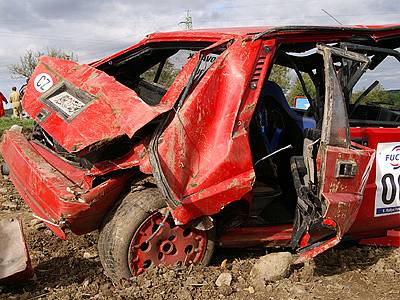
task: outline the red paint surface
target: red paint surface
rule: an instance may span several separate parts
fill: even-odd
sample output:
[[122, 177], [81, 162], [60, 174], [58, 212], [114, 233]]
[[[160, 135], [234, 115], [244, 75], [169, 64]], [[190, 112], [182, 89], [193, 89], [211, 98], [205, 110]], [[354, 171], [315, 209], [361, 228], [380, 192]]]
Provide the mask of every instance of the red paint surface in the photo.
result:
[[[370, 160], [374, 158], [374, 149], [367, 150], [347, 149], [336, 147], [328, 146], [325, 173], [321, 175], [324, 177], [324, 185], [322, 189], [322, 193], [323, 197], [327, 203], [327, 209], [324, 216], [325, 219], [333, 220], [337, 227], [339, 237], [342, 237], [349, 229], [353, 223], [356, 217], [363, 198], [363, 194], [364, 190], [360, 187], [364, 173], [367, 172], [366, 177], [370, 171], [367, 168]], [[338, 160], [351, 161], [355, 162], [357, 166], [357, 172], [356, 176], [349, 178], [335, 178], [336, 168], [336, 163]]]
[[[163, 221], [165, 216], [159, 212], [155, 212], [146, 219], [137, 230], [132, 238], [128, 252], [128, 263], [132, 274], [139, 275], [149, 267], [162, 264], [167, 265], [173, 265], [179, 263], [184, 265], [195, 264], [202, 261], [207, 249], [207, 232], [183, 226], [171, 226], [171, 219], [167, 220], [164, 224], [160, 225]], [[159, 226], [158, 232], [154, 235], [154, 227]]]
[[[263, 82], [267, 67], [273, 56], [273, 50], [268, 55], [260, 49], [261, 41], [254, 43], [241, 41], [232, 45], [213, 65], [203, 79], [187, 99], [184, 106], [180, 111], [179, 116], [183, 123], [176, 117], [166, 129], [163, 138], [164, 142], [159, 145], [159, 155], [162, 162], [162, 167], [176, 198], [180, 200], [182, 204], [173, 213], [174, 218], [182, 223], [186, 223], [192, 219], [204, 215], [212, 215], [231, 202], [243, 198], [245, 194], [251, 191], [255, 176], [253, 169], [248, 133], [248, 128], [261, 88], [261, 83], [253, 91], [248, 88], [253, 75], [255, 62], [262, 56], [263, 60], [261, 75], [257, 78], [258, 82]], [[274, 50], [274, 41], [269, 41], [268, 44]], [[232, 101], [233, 98], [242, 101]], [[216, 89], [222, 92], [215, 93]]]
[[[177, 100], [196, 64], [198, 55], [189, 61], [159, 104], [151, 107], [140, 100], [136, 93], [96, 68], [116, 57], [149, 43], [172, 41], [197, 41], [220, 42], [233, 39], [232, 45], [221, 55], [187, 97], [179, 113], [168, 125], [164, 131], [158, 152], [162, 168], [175, 198], [182, 203], [172, 213], [176, 222], [184, 224], [197, 217], [216, 214], [230, 203], [248, 196], [252, 189], [254, 174], [248, 138], [248, 127], [256, 105], [264, 79], [271, 65], [277, 42], [283, 40], [287, 42], [330, 41], [336, 35], [338, 40], [352, 37], [354, 33], [337, 28], [328, 33], [315, 30], [306, 34], [301, 30], [271, 34], [269, 39], [252, 41], [249, 34], [261, 32], [269, 28], [256, 28], [194, 31], [152, 34], [139, 43], [107, 58], [87, 65], [57, 59], [43, 58], [33, 76], [43, 72], [50, 73], [55, 84], [63, 80], [93, 96], [94, 100], [75, 118], [68, 122], [37, 99], [42, 95], [33, 88], [33, 79], [28, 83], [23, 106], [34, 119], [43, 108], [52, 112], [40, 125], [68, 151], [82, 153], [92, 146], [125, 134], [131, 137], [140, 129], [162, 113], [170, 110]], [[77, 168], [60, 159], [45, 148], [27, 141], [22, 135], [14, 132], [4, 133], [1, 151], [11, 170], [11, 178], [20, 194], [37, 215], [53, 222], [66, 221], [75, 233], [81, 234], [95, 229], [129, 182], [129, 174], [116, 176], [93, 188], [93, 178], [121, 169], [130, 170], [131, 176], [140, 169], [144, 173], [151, 173], [146, 150], [149, 137], [145, 137], [133, 150], [118, 160], [99, 163], [89, 170]], [[324, 190], [324, 196], [330, 206], [325, 217], [334, 221], [340, 230], [339, 236], [305, 256], [317, 254], [338, 242], [347, 231], [354, 237], [386, 235], [386, 230], [400, 226], [400, 219], [398, 215], [374, 218], [375, 170], [373, 165], [367, 184], [364, 197], [356, 191], [360, 184], [360, 174], [351, 182], [344, 182], [336, 191]], [[368, 137], [369, 148], [376, 148], [378, 142], [400, 141], [399, 129], [362, 129], [354, 128], [350, 131], [353, 137]], [[252, 229], [254, 234], [247, 242], [269, 240], [288, 242], [289, 228], [270, 228]], [[385, 30], [371, 33], [372, 38], [379, 39], [400, 33], [398, 27], [391, 31]], [[241, 229], [234, 229], [231, 237], [225, 237], [225, 244], [234, 243]], [[66, 238], [61, 228], [48, 225], [59, 237]], [[77, 201], [77, 196], [67, 191], [67, 187], [82, 194], [81, 201]], [[339, 151], [329, 164], [333, 164], [336, 157], [350, 155]], [[358, 160], [362, 168], [365, 158]], [[269, 46], [269, 52], [264, 52], [264, 46]]]
[[360, 241], [360, 244], [365, 245], [381, 246], [394, 247], [400, 248], [400, 230], [388, 230], [386, 236], [378, 237], [374, 238], [364, 239]]
[[[45, 160], [43, 156], [35, 148], [21, 133], [9, 131], [3, 135], [3, 141], [1, 145], [1, 152], [10, 169], [10, 178], [24, 200], [36, 215], [60, 226], [56, 226], [45, 223], [59, 238], [66, 239], [62, 228], [68, 225], [75, 234], [82, 234], [96, 229], [112, 204], [124, 190], [131, 174], [122, 174], [104, 182], [88, 191], [83, 180], [81, 185], [72, 181]], [[81, 173], [82, 169], [75, 169], [76, 174], [71, 175], [72, 171], [71, 166], [62, 170], [72, 178]], [[48, 157], [52, 154], [47, 152]]]
[[250, 247], [254, 246], [263, 245], [269, 247], [278, 247], [276, 246], [286, 247], [290, 246], [291, 237], [293, 229], [291, 224], [286, 224], [284, 225], [273, 226], [265, 227], [240, 227], [231, 229], [224, 233], [218, 240], [219, 246], [224, 247], [231, 247], [235, 248], [240, 247]]
[[[376, 162], [374, 161], [367, 183], [362, 201], [355, 221], [349, 232], [353, 237], [385, 236], [387, 229], [395, 228], [400, 226], [400, 218], [399, 214], [390, 215], [386, 216], [374, 217], [375, 206], [376, 180]], [[396, 128], [351, 128], [351, 134], [352, 138], [364, 138], [368, 140], [368, 147], [376, 149], [378, 144], [379, 143], [400, 142], [400, 130]]]
[[[130, 138], [139, 129], [160, 114], [170, 109], [172, 104], [163, 102], [156, 106], [150, 106], [143, 102], [134, 91], [117, 82], [114, 78], [88, 65], [80, 65], [74, 62], [46, 57], [42, 57], [38, 66], [32, 76], [34, 79], [39, 73], [50, 73], [55, 84], [67, 81], [75, 87], [93, 96], [93, 100], [74, 118], [68, 121], [64, 120], [61, 115], [37, 99], [46, 94], [41, 94], [35, 89], [33, 79], [28, 82], [24, 99], [24, 108], [43, 128], [46, 132], [51, 133], [52, 137], [69, 152], [78, 152], [96, 143], [109, 140], [127, 134]], [[44, 121], [40, 121], [37, 116], [44, 109], [51, 113]]]

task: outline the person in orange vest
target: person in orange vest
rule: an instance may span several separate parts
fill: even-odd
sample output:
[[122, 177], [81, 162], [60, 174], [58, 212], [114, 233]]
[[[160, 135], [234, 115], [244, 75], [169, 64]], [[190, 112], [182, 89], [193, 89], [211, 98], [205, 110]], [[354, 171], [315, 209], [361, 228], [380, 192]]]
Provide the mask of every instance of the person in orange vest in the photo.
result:
[[9, 98], [13, 110], [13, 114], [12, 117], [22, 118], [22, 108], [20, 98], [20, 94], [17, 92], [16, 87], [12, 87], [12, 91]]
[[4, 117], [5, 115], [5, 111], [3, 105], [3, 101], [6, 105], [8, 102], [6, 98], [1, 92], [0, 90], [0, 117]]

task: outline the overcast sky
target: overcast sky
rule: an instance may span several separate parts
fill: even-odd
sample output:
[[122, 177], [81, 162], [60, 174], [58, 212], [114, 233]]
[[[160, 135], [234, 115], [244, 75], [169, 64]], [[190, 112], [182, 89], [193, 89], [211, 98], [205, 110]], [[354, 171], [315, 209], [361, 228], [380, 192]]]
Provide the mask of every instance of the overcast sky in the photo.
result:
[[[399, 23], [400, 11], [400, 0], [285, 0], [271, 0], [267, 1], [253, 0], [234, 1], [220, 0], [209, 1], [191, 0], [182, 1], [162, 0], [100, 0], [94, 1], [72, 0], [0, 0], [0, 89], [7, 97], [13, 85], [20, 86], [23, 81], [11, 79], [8, 70], [9, 65], [18, 62], [20, 56], [28, 49], [41, 50], [52, 47], [74, 52], [77, 56], [80, 62], [89, 62], [117, 51], [134, 43], [148, 33], [156, 31], [172, 31], [184, 28], [177, 23], [184, 20], [187, 9], [191, 12], [194, 28], [226, 27], [239, 26], [304, 24], [325, 25], [332, 25], [336, 23], [320, 9], [325, 9], [344, 24], [380, 24]], [[400, 72], [398, 66], [395, 72]]]

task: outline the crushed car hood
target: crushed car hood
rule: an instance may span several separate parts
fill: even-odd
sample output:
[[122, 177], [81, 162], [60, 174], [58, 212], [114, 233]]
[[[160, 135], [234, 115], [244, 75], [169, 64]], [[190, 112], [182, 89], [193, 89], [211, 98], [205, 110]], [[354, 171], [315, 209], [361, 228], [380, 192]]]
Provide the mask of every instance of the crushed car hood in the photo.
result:
[[144, 102], [140, 98], [134, 91], [123, 85], [107, 74], [89, 65], [81, 65], [75, 62], [56, 58], [42, 57], [27, 86], [23, 101], [23, 107], [30, 116], [65, 149], [70, 152], [90, 151], [91, 148], [107, 142], [123, 135], [132, 137], [136, 131], [162, 113], [170, 109], [172, 104], [161, 103], [156, 106], [150, 106]]

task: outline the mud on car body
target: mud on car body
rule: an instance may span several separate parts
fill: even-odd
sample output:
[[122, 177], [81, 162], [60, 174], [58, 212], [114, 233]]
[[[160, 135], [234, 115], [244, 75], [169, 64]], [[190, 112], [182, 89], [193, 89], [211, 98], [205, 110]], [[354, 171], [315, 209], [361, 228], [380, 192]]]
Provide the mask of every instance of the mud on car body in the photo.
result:
[[[306, 260], [334, 246], [342, 239], [356, 240], [386, 236], [387, 231], [400, 228], [398, 190], [397, 154], [400, 137], [400, 114], [398, 109], [362, 104], [362, 97], [352, 101], [353, 88], [364, 75], [390, 57], [399, 62], [400, 27], [396, 26], [308, 27], [239, 28], [151, 34], [132, 47], [88, 65], [43, 56], [26, 88], [23, 107], [35, 120], [37, 125], [31, 139], [10, 130], [4, 134], [0, 150], [10, 169], [11, 180], [36, 216], [45, 222], [56, 235], [65, 240], [67, 228], [77, 235], [100, 229], [99, 254], [106, 273], [113, 279], [131, 277], [157, 264], [192, 263], [208, 264], [215, 247], [244, 247], [257, 245], [291, 247], [298, 253], [298, 261]], [[280, 86], [268, 78], [274, 64], [289, 68], [297, 75], [311, 106], [303, 111], [291, 109]], [[163, 82], [163, 74], [170, 63], [181, 65], [173, 80]], [[317, 95], [312, 98], [304, 83], [303, 74], [310, 75]], [[372, 84], [364, 94], [374, 89]]]

